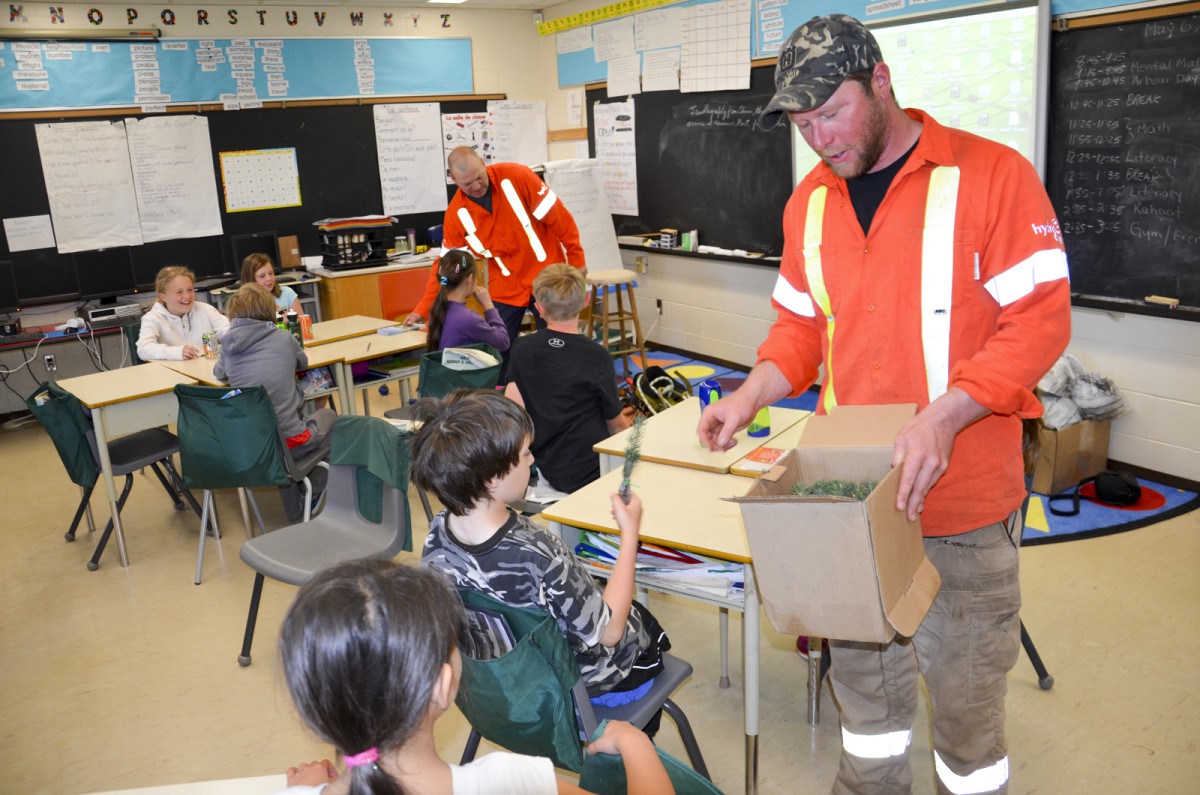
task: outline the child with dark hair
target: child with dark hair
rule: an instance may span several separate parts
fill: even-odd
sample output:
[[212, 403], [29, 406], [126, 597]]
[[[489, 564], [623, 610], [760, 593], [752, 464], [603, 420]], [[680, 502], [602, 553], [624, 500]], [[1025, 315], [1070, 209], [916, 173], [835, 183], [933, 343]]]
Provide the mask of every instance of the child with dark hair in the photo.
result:
[[[506, 351], [510, 344], [509, 334], [490, 296], [486, 285], [480, 284], [476, 276], [474, 258], [468, 250], [452, 249], [442, 255], [439, 265], [439, 279], [441, 286], [430, 311], [427, 329], [427, 347], [430, 351], [476, 343], [488, 343], [500, 351]], [[485, 311], [482, 318], [466, 306], [465, 301], [473, 295]]]
[[[288, 795], [307, 793], [391, 795], [548, 795], [586, 792], [573, 783], [556, 777], [550, 759], [496, 751], [463, 766], [451, 765], [438, 756], [433, 727], [454, 701], [461, 672], [460, 645], [468, 640], [463, 608], [454, 587], [437, 571], [380, 560], [361, 560], [340, 564], [320, 572], [299, 591], [283, 622], [279, 650], [288, 689], [304, 724], [341, 753], [348, 773], [341, 775], [328, 760], [298, 766], [288, 771]], [[619, 753], [623, 758], [631, 795], [648, 795], [675, 791], [648, 738], [626, 722], [610, 722], [601, 738], [589, 746], [589, 753]]]
[[[294, 455], [306, 454], [318, 447], [330, 448], [331, 433], [336, 416], [332, 409], [320, 408], [307, 417], [303, 415], [304, 395], [295, 373], [308, 367], [307, 355], [293, 336], [275, 325], [275, 303], [270, 293], [257, 283], [241, 285], [225, 305], [231, 324], [224, 338], [213, 373], [217, 378], [228, 381], [231, 386], [263, 385], [274, 408], [280, 430]], [[280, 488], [289, 521], [297, 521], [303, 514], [303, 487], [297, 484]], [[309, 474], [314, 495], [323, 491], [328, 474], [322, 467]]]
[[[424, 398], [414, 406], [413, 416], [422, 423], [413, 440], [412, 479], [418, 487], [433, 492], [446, 507], [432, 522], [423, 550], [423, 563], [449, 574], [459, 588], [480, 591], [509, 605], [550, 612], [564, 633], [575, 656], [590, 696], [600, 704], [619, 704], [638, 699], [662, 669], [662, 652], [671, 648], [668, 638], [649, 611], [633, 600], [635, 563], [642, 506], [635, 494], [627, 505], [614, 492], [611, 506], [621, 532], [619, 554], [606, 588], [601, 589], [558, 536], [507, 507], [507, 503], [522, 498], [530, 477], [532, 421], [521, 407], [496, 392], [459, 390], [443, 400]], [[646, 729], [651, 736], [657, 727], [657, 717]]]

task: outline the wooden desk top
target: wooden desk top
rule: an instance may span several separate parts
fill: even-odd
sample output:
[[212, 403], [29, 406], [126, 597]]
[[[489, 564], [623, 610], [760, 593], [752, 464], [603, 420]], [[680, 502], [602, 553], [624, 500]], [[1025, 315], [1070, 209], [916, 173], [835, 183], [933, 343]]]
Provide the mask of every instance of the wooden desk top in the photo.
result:
[[[757, 447], [770, 444], [773, 439], [806, 417], [810, 412], [794, 409], [770, 408], [771, 434], [765, 437], [749, 437], [744, 429], [735, 435], [737, 443], [730, 451], [713, 453], [702, 446], [695, 432], [701, 411], [698, 397], [689, 397], [684, 401], [646, 420], [642, 449], [642, 460], [726, 474], [735, 463]], [[600, 455], [623, 455], [631, 429], [627, 429], [596, 444], [593, 449]]]
[[209, 386], [224, 386], [228, 383], [219, 379], [214, 375], [214, 370], [217, 360], [200, 357], [195, 359], [175, 361], [157, 361], [153, 363], [190, 377], [201, 384]]
[[411, 330], [400, 334], [388, 335], [372, 333], [306, 349], [310, 359], [310, 365], [314, 366], [314, 354], [318, 353], [323, 356], [336, 356], [338, 361], [354, 363], [423, 348], [426, 342], [426, 335], [424, 331]]
[[[724, 560], [746, 563], [752, 562], [738, 504], [724, 501], [722, 497], [743, 496], [754, 483], [746, 478], [654, 463], [640, 463], [633, 473], [633, 489], [643, 502], [644, 509], [640, 535], [643, 540]], [[619, 533], [615, 520], [612, 516], [610, 495], [620, 486], [621, 471], [617, 469], [545, 509], [542, 514], [544, 518], [573, 526], [602, 532]]]
[[[770, 438], [767, 443], [759, 446], [780, 449], [786, 451], [795, 448], [798, 444], [802, 433], [808, 419], [813, 414], [809, 414], [779, 434]], [[730, 470], [731, 474], [753, 478], [758, 477], [766, 468], [754, 462], [748, 462], [746, 458], [743, 458], [733, 464]]]
[[95, 408], [163, 393], [170, 392], [176, 384], [196, 384], [196, 379], [154, 362], [135, 366], [85, 375], [60, 381], [59, 386], [73, 394], [87, 407]]
[[304, 342], [304, 346], [308, 348], [372, 333], [383, 327], [399, 325], [397, 321], [387, 320], [359, 315], [355, 315], [342, 318], [314, 323], [312, 327], [313, 338]]

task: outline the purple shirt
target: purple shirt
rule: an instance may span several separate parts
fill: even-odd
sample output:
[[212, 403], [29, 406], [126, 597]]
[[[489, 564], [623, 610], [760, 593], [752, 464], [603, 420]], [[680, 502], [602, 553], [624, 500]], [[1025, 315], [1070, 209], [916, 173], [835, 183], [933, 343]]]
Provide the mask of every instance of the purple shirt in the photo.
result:
[[506, 326], [495, 308], [486, 310], [482, 318], [470, 309], [463, 303], [451, 300], [447, 302], [447, 309], [440, 342], [440, 348], [456, 347], [473, 343], [488, 343], [501, 352], [508, 350], [510, 343]]

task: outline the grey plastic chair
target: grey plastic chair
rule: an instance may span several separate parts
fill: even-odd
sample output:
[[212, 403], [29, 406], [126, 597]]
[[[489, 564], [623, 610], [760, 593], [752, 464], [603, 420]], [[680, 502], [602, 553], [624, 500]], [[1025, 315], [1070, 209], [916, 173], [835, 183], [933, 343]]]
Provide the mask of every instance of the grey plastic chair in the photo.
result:
[[261, 533], [267, 530], [250, 487], [285, 486], [295, 482], [304, 484], [304, 521], [310, 518], [313, 487], [310, 475], [329, 456], [329, 448], [322, 446], [295, 457], [287, 446], [265, 388], [259, 385], [235, 389], [179, 384], [174, 389], [178, 402], [178, 438], [184, 486], [202, 489], [204, 496], [194, 583], [201, 584], [205, 544], [210, 529], [215, 538], [220, 538], [212, 491], [219, 488], [241, 488], [253, 510]]
[[367, 558], [392, 558], [409, 544], [407, 491], [383, 482], [381, 522], [374, 522], [364, 516], [359, 507], [359, 472], [367, 467], [333, 463], [330, 467], [326, 506], [320, 515], [307, 522], [288, 526], [249, 540], [241, 546], [240, 558], [256, 572], [241, 654], [237, 659], [241, 666], [251, 665], [251, 649], [263, 584], [266, 577], [297, 586], [303, 585], [319, 571], [343, 561]]

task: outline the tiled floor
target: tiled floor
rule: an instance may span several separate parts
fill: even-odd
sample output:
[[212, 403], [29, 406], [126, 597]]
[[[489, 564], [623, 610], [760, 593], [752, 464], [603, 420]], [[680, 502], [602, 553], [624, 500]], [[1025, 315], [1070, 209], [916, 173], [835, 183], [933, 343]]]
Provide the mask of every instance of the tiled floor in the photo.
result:
[[[34, 426], [0, 432], [5, 542], [0, 564], [0, 792], [69, 793], [276, 773], [296, 762], [330, 754], [299, 726], [278, 676], [274, 635], [294, 589], [271, 582], [265, 588], [252, 667], [242, 669], [236, 663], [253, 576], [236, 555], [245, 536], [233, 494], [219, 496], [226, 537], [209, 547], [202, 586], [192, 585], [198, 521], [189, 511], [176, 513], [151, 477], [139, 475], [125, 513], [132, 566], [121, 568], [111, 547], [96, 573], [84, 569], [95, 539], [82, 531], [73, 545], [62, 538], [78, 498], [45, 434]], [[1024, 656], [1010, 677], [1009, 718], [1013, 793], [1193, 793], [1200, 765], [1195, 739], [1200, 736], [1200, 514], [1194, 513], [1163, 524], [1116, 536], [1028, 549], [1023, 553], [1025, 621], [1057, 683], [1043, 692]], [[763, 619], [761, 793], [786, 795], [827, 792], [840, 748], [835, 706], [826, 690], [817, 728], [804, 722], [805, 669], [793, 651], [793, 639], [772, 632]], [[697, 670], [676, 699], [689, 714], [717, 784], [729, 794], [743, 791], [739, 619], [732, 620], [732, 688], [720, 690], [716, 610], [684, 601], [655, 597], [653, 608], [672, 635], [677, 653]], [[922, 718], [913, 747], [917, 794], [933, 792], [927, 728]], [[438, 725], [439, 748], [455, 759], [468, 732], [463, 719], [454, 711]], [[282, 511], [274, 494], [261, 496], [268, 523], [282, 524]], [[667, 751], [683, 756], [675, 733], [668, 725], [659, 736]], [[396, 401], [371, 396], [376, 413]], [[101, 498], [95, 498], [97, 519], [107, 514]], [[417, 533], [426, 527], [418, 506]]]

